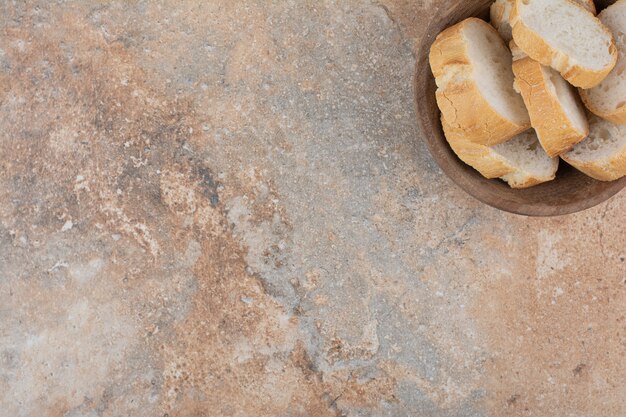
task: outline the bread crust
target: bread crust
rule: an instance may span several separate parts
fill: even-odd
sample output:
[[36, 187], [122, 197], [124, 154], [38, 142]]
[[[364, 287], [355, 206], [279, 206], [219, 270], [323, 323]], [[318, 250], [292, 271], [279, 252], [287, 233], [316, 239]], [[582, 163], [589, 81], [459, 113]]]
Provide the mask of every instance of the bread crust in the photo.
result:
[[477, 84], [472, 78], [472, 63], [470, 62], [468, 48], [463, 33], [464, 26], [473, 21], [478, 22], [488, 30], [496, 32], [494, 28], [487, 23], [477, 18], [469, 18], [460, 23], [445, 30], [438, 35], [431, 48], [429, 57], [432, 71], [439, 87], [436, 94], [437, 102], [442, 114], [448, 125], [449, 132], [472, 142], [489, 146], [501, 143], [530, 128], [530, 123], [518, 124], [506, 118], [490, 105], [480, 92]]
[[487, 146], [478, 144], [468, 141], [462, 137], [457, 136], [449, 131], [449, 125], [442, 119], [442, 125], [450, 146], [455, 153], [462, 161], [475, 169], [486, 178], [491, 179], [499, 178], [506, 182], [513, 188], [519, 189], [528, 188], [554, 179], [556, 175], [556, 169], [554, 175], [547, 177], [539, 177], [531, 175], [518, 169], [509, 163], [506, 158], [499, 155]]
[[586, 162], [578, 161], [567, 156], [567, 154], [563, 155], [562, 159], [580, 171], [593, 178], [600, 181], [614, 181], [626, 176], [626, 152], [622, 152], [621, 154], [606, 160], [595, 162]]
[[451, 130], [450, 126], [446, 121], [442, 119], [442, 126], [450, 147], [461, 160], [475, 169], [479, 172], [486, 178], [490, 179], [499, 178], [513, 172], [514, 168], [508, 164], [505, 159], [500, 157], [496, 154], [487, 146], [474, 143], [455, 133]]
[[599, 107], [594, 106], [589, 95], [588, 90], [580, 89], [579, 91], [583, 102], [588, 109], [593, 113], [598, 116], [615, 124], [623, 125], [626, 124], [626, 103], [615, 110], [611, 112], [603, 112]]
[[597, 9], [593, 0], [579, 0], [578, 2], [586, 9], [594, 15], [597, 15]]
[[[504, 1], [497, 1], [492, 4], [490, 8], [490, 19], [491, 23], [497, 30], [505, 41], [509, 43], [512, 39], [512, 28], [510, 24], [510, 13], [515, 2], [515, 0], [506, 0]], [[595, 16], [597, 14], [597, 10], [593, 0], [574, 0], [590, 12]], [[506, 13], [508, 8], [508, 14]]]
[[[606, 111], [598, 107], [593, 104], [591, 95], [593, 90], [580, 89], [580, 94], [584, 104], [590, 111], [600, 117], [613, 123], [622, 125], [626, 123], [626, 96], [624, 99], [624, 104], [611, 111]], [[604, 13], [610, 12], [611, 8], [616, 6], [620, 3], [624, 3], [626, 0], [620, 0], [601, 13], [601, 18]], [[626, 51], [621, 51], [622, 56], [618, 58], [618, 64], [620, 59], [626, 59]], [[623, 74], [622, 77], [626, 77], [626, 74]]]
[[599, 181], [614, 181], [626, 176], [626, 149], [622, 149], [621, 153], [613, 155], [611, 157], [596, 161], [587, 161], [587, 162], [578, 160], [568, 153], [563, 154], [561, 158], [566, 162], [585, 174]]
[[509, 184], [510, 187], [516, 189], [523, 189], [533, 187], [540, 184], [554, 180], [556, 178], [556, 174], [549, 177], [541, 177], [531, 176], [527, 174], [520, 172], [515, 172], [502, 177], [501, 179]]
[[[598, 85], [612, 70], [617, 62], [617, 50], [614, 38], [610, 31], [596, 18], [604, 31], [610, 36], [611, 42], [609, 49], [612, 59], [608, 66], [600, 70], [593, 70], [576, 65], [571, 64], [568, 56], [551, 47], [541, 36], [526, 26], [520, 17], [518, 8], [520, 3], [526, 0], [516, 0], [513, 6], [510, 18], [510, 22], [512, 27], [513, 38], [518, 46], [528, 55], [535, 60], [546, 66], [550, 66], [559, 71], [564, 78], [574, 86], [587, 89]], [[584, 7], [572, 0], [565, 0], [578, 7], [586, 11]]]
[[531, 58], [527, 57], [514, 61], [513, 70], [516, 77], [516, 85], [519, 89], [529, 112], [532, 126], [536, 131], [541, 145], [549, 156], [553, 158], [567, 151], [588, 136], [590, 130], [587, 124], [585, 131], [579, 131], [572, 123], [556, 95], [549, 87], [545, 72], [541, 64]]
[[496, 29], [502, 37], [505, 42], [510, 42], [512, 38], [511, 28], [509, 22], [509, 16], [506, 15], [507, 9], [507, 2], [509, 7], [512, 7], [514, 0], [506, 0], [506, 2], [494, 2], [490, 9], [490, 17], [491, 23]]

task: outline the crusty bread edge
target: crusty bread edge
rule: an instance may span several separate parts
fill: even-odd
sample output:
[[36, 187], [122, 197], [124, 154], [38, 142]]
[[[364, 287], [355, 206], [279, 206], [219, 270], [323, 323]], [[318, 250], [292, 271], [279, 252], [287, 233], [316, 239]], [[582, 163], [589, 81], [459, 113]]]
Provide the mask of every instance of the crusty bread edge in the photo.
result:
[[593, 0], [586, 0], [586, 7], [584, 6], [582, 6], [594, 15], [594, 16], [597, 15], [597, 9]]
[[[494, 2], [490, 8], [490, 21], [491, 23], [505, 41], [509, 41], [509, 39], [505, 39], [502, 35], [502, 25], [505, 24], [510, 26], [509, 19], [505, 19], [504, 15], [506, 10], [506, 4]], [[512, 3], [514, 0], [506, 0]]]
[[583, 102], [587, 109], [596, 115], [615, 124], [621, 125], [626, 124], [626, 105], [619, 107], [615, 110], [611, 112], [605, 112], [596, 107], [592, 104], [587, 92], [589, 90], [582, 89], [578, 89]]
[[[547, 177], [539, 177], [531, 175], [525, 172], [517, 171], [507, 175], [501, 177], [502, 180], [508, 183], [511, 188], [518, 189], [523, 189], [528, 188], [547, 182], [554, 180], [556, 177], [556, 173], [558, 169], [558, 165], [553, 174]], [[523, 177], [519, 179], [517, 177], [519, 175]]]
[[[626, 124], [626, 105], [618, 107], [617, 109], [610, 111], [605, 111], [593, 105], [591, 98], [589, 94], [591, 90], [582, 89], [578, 89], [583, 102], [589, 111], [602, 118], [616, 124]], [[619, 0], [600, 14], [599, 19], [601, 19], [601, 16], [608, 11], [614, 6], [621, 2], [625, 2], [626, 0]], [[618, 63], [619, 61], [619, 55], [618, 57]]]
[[[495, 17], [498, 22], [502, 22], [504, 21], [503, 17], [506, 9], [505, 5], [502, 3], [497, 3], [495, 0], [490, 7], [490, 20], [491, 18], [493, 24], [493, 18]], [[500, 26], [500, 24], [497, 25]]]
[[509, 41], [509, 48], [511, 51], [513, 58], [513, 62], [528, 57], [528, 55], [517, 46], [514, 40]]
[[[518, 10], [518, 3], [525, 0], [516, 0], [513, 6], [510, 18], [513, 34], [513, 38], [518, 46], [532, 58], [544, 65], [554, 67], [571, 84], [577, 87], [588, 89], [598, 85], [612, 70], [617, 62], [617, 50], [614, 38], [610, 31], [598, 20], [603, 29], [611, 38], [611, 44], [609, 48], [612, 58], [612, 62], [605, 68], [599, 71], [587, 69], [578, 65], [570, 65], [568, 57], [551, 47], [543, 38], [526, 26], [519, 17]], [[566, 0], [578, 7], [588, 12], [586, 8], [572, 0]]]
[[498, 156], [487, 146], [475, 143], [466, 139], [463, 135], [459, 135], [442, 117], [442, 126], [447, 140], [455, 154], [465, 163], [475, 169], [486, 178], [490, 179], [499, 178], [512, 172], [515, 170], [505, 159]]
[[551, 176], [545, 177], [540, 177], [531, 175], [511, 165], [507, 160], [496, 153], [487, 146], [474, 143], [457, 136], [449, 131], [449, 125], [442, 119], [442, 125], [450, 146], [455, 153], [462, 161], [476, 170], [483, 176], [488, 179], [494, 179], [498, 178], [508, 183], [512, 188], [519, 189], [528, 188], [555, 179], [558, 166], [558, 159], [556, 168]]
[[626, 149], [623, 149], [621, 153], [615, 155], [609, 158], [604, 159], [600, 161], [592, 161], [586, 162], [577, 160], [568, 156], [568, 153], [561, 155], [561, 158], [569, 164], [585, 174], [599, 181], [614, 181], [626, 176]]
[[[492, 26], [482, 20], [475, 18], [469, 18], [445, 30], [438, 35], [431, 48], [429, 57], [432, 71], [438, 81], [449, 71], [455, 71], [460, 74], [462, 81], [452, 79], [445, 85], [438, 88], [436, 95], [438, 104], [443, 116], [449, 124], [449, 131], [470, 141], [480, 144], [490, 146], [501, 143], [530, 128], [530, 123], [518, 124], [504, 117], [486, 101], [480, 92], [477, 85], [471, 78], [471, 65], [462, 31], [465, 25], [472, 21], [479, 22], [491, 31], [497, 32]], [[478, 116], [482, 123], [476, 123]]]
[[[502, 36], [503, 28], [503, 24], [508, 26], [507, 32], [512, 32], [512, 28], [510, 24], [510, 20], [507, 16], [505, 19], [505, 14], [507, 6], [506, 4], [495, 1], [490, 7], [490, 22], [501, 35], [505, 42], [511, 42], [511, 36]], [[584, 8], [595, 16], [597, 15], [597, 10], [593, 0], [575, 0]], [[516, 0], [506, 0], [512, 7]]]
[[530, 115], [532, 125], [536, 132], [540, 142], [549, 157], [553, 158], [567, 151], [587, 137], [589, 133], [589, 128], [582, 132], [576, 129], [563, 108], [558, 98], [547, 85], [544, 73], [541, 64], [531, 58], [527, 57], [514, 61], [513, 66], [517, 87], [520, 91]]

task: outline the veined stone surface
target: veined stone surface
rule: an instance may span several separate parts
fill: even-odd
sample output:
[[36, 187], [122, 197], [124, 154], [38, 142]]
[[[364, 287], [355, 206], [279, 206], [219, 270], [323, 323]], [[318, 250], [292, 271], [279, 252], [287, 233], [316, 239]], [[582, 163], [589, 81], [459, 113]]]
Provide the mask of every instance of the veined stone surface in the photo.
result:
[[617, 417], [626, 415], [626, 193], [585, 213], [553, 219], [529, 219], [503, 213], [477, 203], [454, 186], [437, 168], [419, 138], [412, 99], [413, 48], [437, 2], [416, 0], [346, 1], [190, 1], [0, 1], [0, 416], [146, 416], [286, 416], [562, 416]]

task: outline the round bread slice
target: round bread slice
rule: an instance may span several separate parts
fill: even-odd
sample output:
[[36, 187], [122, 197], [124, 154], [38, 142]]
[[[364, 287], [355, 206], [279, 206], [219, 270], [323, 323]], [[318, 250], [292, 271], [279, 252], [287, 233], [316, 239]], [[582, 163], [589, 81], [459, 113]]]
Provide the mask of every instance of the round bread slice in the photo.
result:
[[590, 118], [590, 133], [588, 138], [576, 146], [570, 151], [561, 156], [565, 161], [592, 178], [602, 181], [611, 181], [619, 179], [626, 176], [626, 125], [617, 125], [611, 122], [592, 115]]
[[573, 85], [582, 88], [591, 88], [599, 84], [613, 69], [617, 60], [617, 52], [613, 35], [598, 19], [573, 0], [516, 0], [511, 13], [510, 22], [513, 28], [513, 38], [518, 46], [529, 56], [542, 64], [553, 68], [560, 72], [565, 79]]
[[617, 124], [626, 124], [626, 0], [620, 0], [600, 13], [599, 18], [612, 32], [615, 38], [619, 55], [617, 64], [611, 73], [597, 86], [588, 90], [581, 90], [581, 96], [585, 104], [590, 111], [603, 118]]
[[438, 87], [436, 95], [438, 105], [451, 132], [472, 142], [485, 145], [494, 145], [505, 141], [530, 127], [530, 119], [521, 97], [513, 88], [512, 56], [510, 52], [494, 28], [487, 23], [477, 18], [470, 18], [440, 33], [431, 47], [429, 59]]
[[[522, 133], [507, 141], [490, 147], [473, 143], [453, 135], [447, 136], [450, 146], [460, 159], [478, 171], [485, 177], [490, 179], [499, 178], [505, 181], [513, 188], [526, 188], [550, 181], [555, 178], [559, 163], [558, 158], [550, 158], [543, 150], [533, 129]], [[444, 121], [443, 125], [445, 133], [448, 127]]]
[[529, 113], [532, 125], [536, 132], [542, 147], [550, 157], [555, 157], [568, 150], [587, 137], [589, 130], [588, 122], [581, 102], [576, 90], [564, 80], [558, 72], [541, 64], [529, 57], [513, 61], [513, 68], [515, 76], [515, 86], [521, 93]]
[[[490, 17], [491, 23], [501, 36], [508, 44], [512, 39], [512, 28], [509, 21], [511, 13], [515, 0], [496, 0], [492, 5], [490, 9]], [[575, 0], [588, 11], [595, 15], [596, 13], [596, 8], [593, 0]]]

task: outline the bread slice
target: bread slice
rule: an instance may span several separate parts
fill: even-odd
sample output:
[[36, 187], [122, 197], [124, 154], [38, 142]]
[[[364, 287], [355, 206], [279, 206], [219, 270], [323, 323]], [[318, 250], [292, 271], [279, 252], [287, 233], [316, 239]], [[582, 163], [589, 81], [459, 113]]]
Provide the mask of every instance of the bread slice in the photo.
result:
[[530, 127], [530, 119], [521, 97], [513, 88], [512, 58], [510, 52], [494, 28], [482, 20], [475, 18], [470, 18], [440, 33], [432, 45], [429, 58], [431, 66], [438, 88], [436, 95], [439, 107], [451, 133], [478, 144], [493, 145], [506, 141]]
[[[528, 57], [528, 55], [517, 46], [514, 40], [509, 41], [509, 47], [511, 51], [513, 58], [514, 62], [521, 59]], [[516, 91], [518, 91], [517, 88]]]
[[512, 28], [509, 22], [510, 15], [514, 4], [514, 0], [497, 0], [491, 5], [490, 12], [490, 22], [498, 32], [503, 39], [508, 44], [512, 39]]
[[[490, 14], [491, 23], [496, 29], [504, 40], [508, 43], [512, 40], [512, 28], [509, 21], [511, 13], [515, 0], [497, 0], [491, 5]], [[593, 0], [574, 0], [594, 15], [596, 14], [596, 8]]]
[[575, 1], [595, 16], [597, 14], [597, 10], [595, 5], [594, 0], [575, 0]]
[[550, 157], [555, 157], [568, 150], [588, 136], [589, 128], [584, 109], [576, 90], [564, 80], [558, 72], [541, 64], [529, 57], [524, 57], [513, 62], [513, 69], [515, 76], [515, 86], [520, 91], [530, 115], [531, 123], [536, 132], [542, 147]]
[[[447, 135], [450, 146], [460, 159], [481, 173], [486, 179], [499, 178], [505, 181], [513, 188], [528, 188], [554, 179], [558, 168], [558, 158], [550, 158], [542, 149], [533, 130], [528, 130], [506, 142], [489, 147], [471, 142], [452, 135]], [[443, 121], [444, 132], [447, 133], [448, 125]]]
[[619, 124], [626, 124], [626, 0], [621, 0], [599, 13], [599, 18], [612, 32], [615, 38], [619, 54], [617, 65], [609, 75], [597, 86], [589, 90], [581, 90], [581, 95], [584, 102], [588, 109], [597, 115], [614, 123]]
[[576, 146], [570, 151], [561, 156], [565, 161], [579, 170], [591, 177], [601, 181], [612, 181], [620, 178], [626, 176], [626, 125], [617, 125], [593, 115], [590, 118], [590, 133], [588, 138]]
[[610, 31], [594, 16], [573, 0], [516, 0], [511, 13], [510, 22], [513, 28], [513, 38], [518, 46], [529, 56], [544, 65], [558, 70], [566, 80], [575, 86], [583, 88], [592, 88], [601, 82], [613, 69], [617, 60], [617, 52], [614, 39]]

